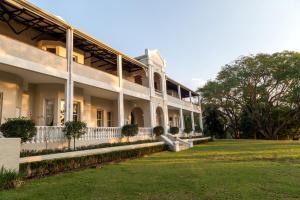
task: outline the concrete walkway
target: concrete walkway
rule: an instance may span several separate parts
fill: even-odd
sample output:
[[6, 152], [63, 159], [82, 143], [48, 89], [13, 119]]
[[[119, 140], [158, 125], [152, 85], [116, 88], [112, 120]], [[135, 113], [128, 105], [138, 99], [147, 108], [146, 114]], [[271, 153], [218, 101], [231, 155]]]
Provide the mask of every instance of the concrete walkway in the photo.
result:
[[91, 155], [100, 154], [117, 151], [127, 150], [141, 148], [155, 146], [162, 145], [165, 143], [163, 142], [155, 142], [151, 143], [139, 144], [132, 145], [120, 146], [103, 148], [87, 150], [77, 151], [72, 152], [60, 153], [44, 155], [35, 156], [27, 157], [20, 158], [20, 165], [21, 163], [25, 163], [36, 162], [46, 160], [60, 159], [67, 158], [78, 157]]

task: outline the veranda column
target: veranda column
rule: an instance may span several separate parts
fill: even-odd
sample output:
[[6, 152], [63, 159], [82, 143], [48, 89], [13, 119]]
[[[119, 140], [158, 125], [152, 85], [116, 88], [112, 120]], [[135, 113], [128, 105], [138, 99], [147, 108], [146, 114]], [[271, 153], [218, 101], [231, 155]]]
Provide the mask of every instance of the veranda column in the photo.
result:
[[178, 96], [180, 100], [181, 98], [181, 86], [179, 84], [177, 87], [178, 91]]
[[169, 120], [168, 111], [168, 107], [165, 101], [164, 106], [164, 111], [163, 109], [164, 118], [164, 123], [165, 121], [164, 126], [165, 134], [169, 133], [168, 132], [169, 126]]
[[192, 93], [193, 92], [189, 91], [189, 96], [191, 104], [192, 102]]
[[180, 110], [180, 127], [182, 132], [183, 132], [185, 127], [184, 126], [184, 120], [183, 111], [181, 107]]
[[65, 117], [64, 115], [65, 122], [68, 121], [72, 121], [73, 119], [73, 96], [74, 86], [72, 78], [73, 70], [73, 30], [71, 29], [67, 29], [66, 40], [66, 47], [67, 59], [67, 63], [68, 79], [66, 80], [65, 87]]
[[154, 94], [154, 90], [153, 75], [152, 66], [149, 65], [148, 70], [148, 74], [149, 86], [150, 98], [149, 102], [150, 110], [149, 108], [150, 113], [149, 111], [150, 119], [150, 127], [153, 128], [155, 123], [154, 120], [154, 113], [155, 113], [154, 111], [152, 99], [152, 95]]
[[118, 126], [121, 127], [124, 125], [124, 102], [123, 85], [122, 67], [122, 57], [123, 56], [119, 55], [117, 57], [117, 67], [119, 79], [119, 86], [120, 90], [118, 96]]
[[194, 116], [194, 112], [191, 112], [191, 116], [192, 130], [193, 134], [195, 129]]

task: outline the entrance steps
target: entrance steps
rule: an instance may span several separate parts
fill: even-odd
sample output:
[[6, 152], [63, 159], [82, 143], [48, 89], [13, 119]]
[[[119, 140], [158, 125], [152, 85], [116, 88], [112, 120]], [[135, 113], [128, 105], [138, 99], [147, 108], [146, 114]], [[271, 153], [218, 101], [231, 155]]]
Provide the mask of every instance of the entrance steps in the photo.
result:
[[188, 141], [183, 140], [178, 137], [176, 137], [170, 134], [163, 134], [165, 135], [161, 135], [161, 137], [169, 147], [171, 150], [176, 152], [188, 149], [193, 147], [193, 141], [188, 140]]

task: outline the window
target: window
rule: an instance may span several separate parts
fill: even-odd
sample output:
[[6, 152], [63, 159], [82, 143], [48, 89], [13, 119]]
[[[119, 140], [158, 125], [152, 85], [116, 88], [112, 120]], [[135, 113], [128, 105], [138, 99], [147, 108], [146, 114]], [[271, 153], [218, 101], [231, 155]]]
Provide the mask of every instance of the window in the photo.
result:
[[80, 103], [78, 102], [74, 102], [73, 105], [73, 121], [80, 121]]
[[45, 125], [48, 126], [53, 126], [54, 124], [54, 100], [46, 99], [45, 102]]
[[48, 52], [56, 54], [56, 48], [54, 47], [46, 47], [46, 51], [48, 51]]
[[173, 127], [173, 118], [171, 117], [169, 117], [169, 126], [172, 127]]
[[97, 111], [97, 127], [103, 127], [104, 125], [104, 118], [103, 120], [104, 116], [104, 111], [99, 109]]
[[0, 123], [1, 125], [2, 114], [3, 100], [3, 92], [0, 92]]
[[78, 62], [78, 56], [77, 55], [73, 55], [73, 60], [74, 62]]
[[[73, 121], [80, 121], [80, 102], [73, 102]], [[61, 125], [64, 125], [64, 121], [66, 120], [64, 120], [65, 110], [65, 104], [64, 100], [61, 100], [60, 109], [60, 119]]]
[[108, 127], [112, 127], [112, 112], [107, 112], [107, 125]]

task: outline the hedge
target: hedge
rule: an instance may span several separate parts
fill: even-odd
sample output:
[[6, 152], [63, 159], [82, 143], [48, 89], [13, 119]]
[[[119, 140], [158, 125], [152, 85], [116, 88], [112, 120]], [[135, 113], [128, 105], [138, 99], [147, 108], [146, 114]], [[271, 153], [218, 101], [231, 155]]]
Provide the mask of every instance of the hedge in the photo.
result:
[[204, 144], [212, 141], [212, 139], [208, 139], [206, 140], [199, 140], [193, 141], [193, 145]]
[[164, 144], [161, 145], [136, 149], [125, 150], [121, 151], [111, 152], [100, 154], [86, 156], [69, 158], [62, 159], [48, 160], [36, 162], [28, 163], [24, 163], [20, 164], [20, 172], [24, 173], [27, 178], [41, 177], [55, 174], [63, 172], [97, 166], [97, 165], [111, 162], [116, 161], [120, 161], [125, 159], [142, 157], [142, 156], [150, 154], [167, 150], [167, 146]]

